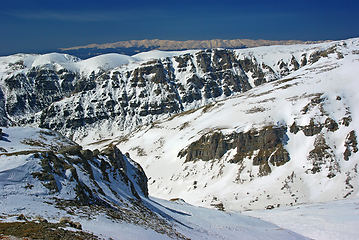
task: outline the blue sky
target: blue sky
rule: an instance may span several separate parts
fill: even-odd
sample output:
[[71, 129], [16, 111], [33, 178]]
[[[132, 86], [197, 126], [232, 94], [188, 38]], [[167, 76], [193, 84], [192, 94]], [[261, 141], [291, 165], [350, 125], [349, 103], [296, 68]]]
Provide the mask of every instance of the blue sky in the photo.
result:
[[138, 0], [116, 1], [103, 0], [93, 1], [74, 0], [70, 1], [32, 0], [0, 0], [0, 55], [6, 55], [20, 52], [31, 53], [43, 53], [66, 47], [79, 46], [95, 43], [108, 43], [126, 40], [157, 39], [180, 40], [235, 39], [300, 40], [336, 40], [354, 37], [359, 37], [359, 1], [350, 0], [300, 1], [263, 1], [193, 0], [142, 1]]

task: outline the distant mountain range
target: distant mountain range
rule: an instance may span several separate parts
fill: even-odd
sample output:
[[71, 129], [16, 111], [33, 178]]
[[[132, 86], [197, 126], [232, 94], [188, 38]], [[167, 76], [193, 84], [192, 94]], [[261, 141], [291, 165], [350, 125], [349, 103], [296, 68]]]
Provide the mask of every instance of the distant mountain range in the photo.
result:
[[193, 40], [181, 41], [152, 39], [152, 40], [144, 39], [146, 40], [141, 40], [121, 41], [113, 43], [99, 44], [92, 44], [84, 46], [78, 46], [67, 48], [60, 48], [59, 50], [63, 53], [74, 55], [83, 59], [86, 59], [95, 56], [108, 53], [119, 53], [127, 55], [133, 55], [142, 52], [156, 49], [159, 50], [177, 50], [200, 49], [218, 48], [235, 49], [256, 47], [261, 46], [282, 45], [305, 44], [312, 44], [330, 41], [310, 41], [288, 40], [258, 40], [242, 39], [224, 40], [220, 39], [206, 40]]

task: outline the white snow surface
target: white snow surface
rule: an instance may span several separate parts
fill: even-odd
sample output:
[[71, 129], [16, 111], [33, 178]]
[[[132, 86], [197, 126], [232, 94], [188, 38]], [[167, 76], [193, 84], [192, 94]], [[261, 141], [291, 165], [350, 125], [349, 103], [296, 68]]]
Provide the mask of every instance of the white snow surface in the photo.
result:
[[87, 75], [91, 74], [94, 70], [96, 74], [98, 69], [99, 69], [105, 72], [109, 70], [117, 67], [123, 65], [133, 62], [138, 61], [135, 58], [125, 55], [113, 53], [109, 53], [111, 54], [107, 54], [101, 55], [77, 62], [76, 65], [80, 70], [79, 71], [85, 73], [83, 74]]
[[198, 52], [198, 50], [192, 50], [174, 51], [167, 51], [155, 50], [151, 50], [153, 51], [139, 53], [132, 56], [132, 58], [133, 58], [139, 61], [143, 61], [147, 60], [154, 59], [171, 58], [175, 56], [183, 55], [185, 54]]
[[182, 200], [177, 200], [173, 202], [163, 200], [154, 198], [150, 198], [153, 204], [161, 209], [181, 223], [178, 229], [180, 232], [191, 239], [271, 239], [308, 239], [298, 234], [279, 227], [269, 222], [260, 222], [255, 218], [246, 218], [241, 213], [235, 212], [225, 212], [204, 208], [196, 207], [186, 203]]
[[301, 205], [270, 210], [263, 210], [243, 212], [242, 214], [259, 218], [273, 223], [279, 226], [301, 234], [309, 238], [318, 240], [337, 239], [342, 239], [351, 240], [358, 239], [359, 231], [358, 232], [359, 214], [359, 198], [351, 199], [324, 203], [322, 202], [317, 203]]

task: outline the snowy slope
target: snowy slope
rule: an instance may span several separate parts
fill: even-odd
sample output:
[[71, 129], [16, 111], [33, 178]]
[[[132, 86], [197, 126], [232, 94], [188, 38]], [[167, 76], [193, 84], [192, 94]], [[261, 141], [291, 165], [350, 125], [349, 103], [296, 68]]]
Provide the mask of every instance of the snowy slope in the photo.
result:
[[153, 59], [170, 58], [177, 56], [198, 52], [198, 50], [192, 50], [174, 51], [169, 51], [151, 50], [153, 51], [139, 53], [132, 56], [135, 59], [139, 61], [144, 61]]
[[[71, 199], [75, 201], [94, 202], [110, 201], [119, 204], [122, 198], [139, 198], [139, 195], [147, 196], [147, 180], [140, 166], [122, 154], [116, 147], [108, 148], [104, 151], [96, 151], [82, 150], [82, 147], [56, 132], [44, 129], [16, 127], [3, 128], [0, 147], [1, 169], [2, 195], [7, 197], [21, 195], [32, 197], [40, 195], [46, 198]], [[90, 192], [95, 190], [95, 194]]]
[[[85, 150], [78, 152], [78, 145], [56, 132], [43, 129], [15, 127], [17, 128], [3, 128], [0, 141], [0, 200], [1, 222], [18, 222], [20, 216], [32, 221], [39, 221], [45, 219], [53, 223], [58, 223], [62, 217], [69, 217], [71, 221], [84, 230], [98, 236], [102, 239], [167, 239], [215, 239], [219, 237], [223, 239], [235, 239], [239, 236], [248, 239], [264, 238], [269, 239], [307, 239], [299, 234], [283, 229], [278, 232], [279, 227], [275, 225], [252, 217], [242, 216], [238, 213], [228, 214], [223, 212], [191, 206], [182, 202], [172, 203], [157, 199], [148, 199], [145, 192], [141, 188], [141, 179], [144, 181], [140, 168], [129, 158], [122, 156], [122, 163], [116, 151], [105, 150], [96, 155], [95, 150], [93, 158], [89, 157], [90, 152]], [[80, 231], [71, 225], [66, 227], [67, 230]]]
[[[357, 134], [359, 126], [357, 84], [359, 73], [358, 41], [355, 39], [344, 42], [336, 47], [337, 51], [330, 50], [322, 53], [322, 57], [312, 64], [305, 66], [280, 80], [262, 85], [223, 101], [218, 101], [196, 110], [185, 112], [140, 128], [132, 133], [112, 141], [137, 160], [141, 164], [149, 178], [150, 195], [166, 199], [181, 198], [194, 205], [230, 210], [258, 209], [271, 208], [310, 202], [329, 201], [351, 197], [357, 197], [359, 184], [357, 174], [358, 157]], [[239, 137], [255, 139], [257, 146], [245, 152], [240, 152], [239, 147], [245, 149], [250, 147], [240, 144]], [[112, 140], [108, 140], [98, 144], [94, 143], [90, 147], [105, 145]], [[274, 142], [266, 142], [265, 138], [266, 131], [269, 141], [272, 137]], [[263, 48], [263, 59], [267, 49]], [[214, 157], [207, 159], [213, 153]]]
[[107, 71], [121, 65], [130, 63], [138, 60], [129, 56], [118, 54], [106, 54], [88, 59], [82, 60], [73, 56], [65, 54], [53, 53], [41, 55], [27, 54], [18, 54], [10, 56], [4, 57], [0, 57], [0, 71], [3, 77], [10, 74], [15, 75], [21, 72], [26, 72], [33, 68], [52, 68], [57, 70], [64, 69], [77, 72], [82, 73], [87, 76], [93, 72], [103, 71]]

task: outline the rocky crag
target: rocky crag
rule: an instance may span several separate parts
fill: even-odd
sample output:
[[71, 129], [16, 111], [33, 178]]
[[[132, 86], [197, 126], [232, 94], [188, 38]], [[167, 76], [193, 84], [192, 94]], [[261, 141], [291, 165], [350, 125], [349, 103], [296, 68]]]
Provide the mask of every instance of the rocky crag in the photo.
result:
[[[312, 64], [329, 53], [336, 53], [342, 43], [326, 44], [324, 48], [314, 45], [304, 45], [298, 50], [289, 45], [284, 53], [278, 53], [276, 48], [268, 48], [268, 51], [263, 53], [250, 50], [234, 50], [210, 49], [203, 51], [192, 51], [180, 53], [161, 53], [172, 57], [161, 57], [157, 59], [136, 61], [110, 69], [106, 57], [89, 72], [73, 66], [82, 61], [68, 55], [51, 54], [44, 56], [17, 55], [3, 59], [2, 67], [3, 71], [0, 82], [0, 110], [3, 114], [0, 120], [1, 126], [16, 125], [28, 125], [57, 130], [78, 142], [87, 137], [90, 142], [108, 137], [115, 132], [132, 130], [140, 125], [149, 124], [159, 119], [203, 106], [214, 101], [221, 100], [238, 93], [242, 93], [262, 84], [280, 79], [304, 66]], [[50, 60], [38, 63], [37, 58], [45, 58]], [[267, 57], [272, 54], [271, 58]]]

